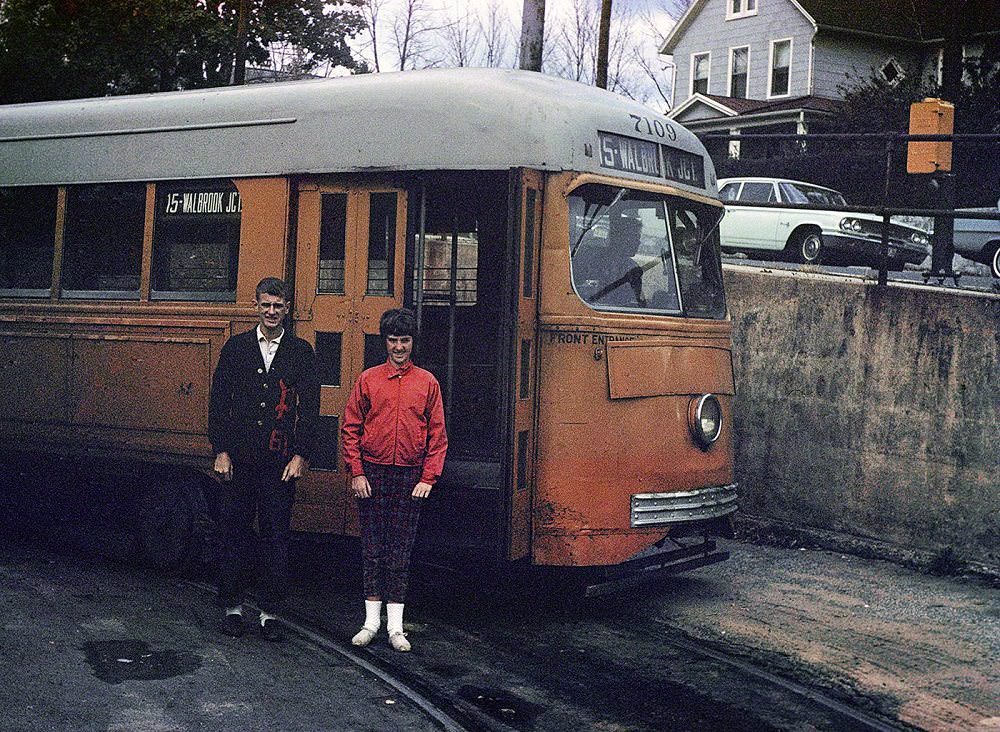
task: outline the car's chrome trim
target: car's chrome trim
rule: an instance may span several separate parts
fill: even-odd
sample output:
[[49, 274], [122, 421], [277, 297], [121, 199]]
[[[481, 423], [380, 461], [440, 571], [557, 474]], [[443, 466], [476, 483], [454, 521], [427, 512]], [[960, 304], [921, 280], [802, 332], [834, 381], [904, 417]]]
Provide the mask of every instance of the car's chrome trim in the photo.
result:
[[664, 525], [717, 518], [734, 512], [737, 508], [737, 483], [727, 485], [709, 487], [688, 491], [632, 494], [631, 502], [630, 524], [632, 528], [649, 526]]

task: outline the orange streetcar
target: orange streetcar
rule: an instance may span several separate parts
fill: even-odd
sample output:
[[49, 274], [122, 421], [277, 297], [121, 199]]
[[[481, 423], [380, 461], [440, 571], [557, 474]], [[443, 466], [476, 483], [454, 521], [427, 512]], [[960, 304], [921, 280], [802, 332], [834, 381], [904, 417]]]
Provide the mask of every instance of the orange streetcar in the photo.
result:
[[204, 508], [212, 489], [206, 423], [211, 374], [225, 339], [252, 326], [254, 285], [265, 275], [282, 276], [295, 286], [290, 328], [315, 346], [321, 376], [321, 446], [298, 490], [293, 526], [305, 532], [353, 534], [357, 520], [338, 444], [340, 415], [356, 375], [386, 357], [376, 326], [384, 309], [404, 305], [417, 310], [422, 336], [417, 362], [435, 372], [444, 390], [450, 446], [446, 468], [423, 519], [421, 542], [541, 565], [609, 568], [596, 592], [630, 582], [636, 568], [673, 571], [724, 559], [711, 537], [725, 533], [737, 500], [733, 475], [731, 330], [720, 267], [718, 225], [722, 214], [712, 162], [694, 135], [643, 106], [599, 89], [527, 72], [459, 69], [127, 97], [7, 106], [0, 109], [0, 335], [2, 346], [0, 434], [15, 449], [127, 463], [137, 478], [125, 500], [152, 561], [166, 565], [188, 557], [210, 526]]

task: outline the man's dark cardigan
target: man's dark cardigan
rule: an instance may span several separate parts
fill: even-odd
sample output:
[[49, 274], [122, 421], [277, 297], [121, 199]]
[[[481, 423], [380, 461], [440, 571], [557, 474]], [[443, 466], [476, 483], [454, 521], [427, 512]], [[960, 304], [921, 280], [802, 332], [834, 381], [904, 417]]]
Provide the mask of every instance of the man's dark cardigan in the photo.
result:
[[233, 461], [287, 460], [296, 454], [308, 460], [314, 450], [319, 410], [319, 387], [315, 372], [315, 357], [311, 346], [305, 341], [285, 332], [274, 356], [270, 370], [266, 370], [255, 328], [230, 338], [224, 345], [212, 381], [209, 410], [208, 435], [215, 453], [228, 452]]

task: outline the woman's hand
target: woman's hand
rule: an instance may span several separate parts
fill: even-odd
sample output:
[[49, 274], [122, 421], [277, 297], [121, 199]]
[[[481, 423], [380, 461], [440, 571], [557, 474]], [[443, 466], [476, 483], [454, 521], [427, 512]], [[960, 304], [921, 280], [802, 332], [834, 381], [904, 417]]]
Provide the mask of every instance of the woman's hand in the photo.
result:
[[366, 476], [362, 475], [352, 477], [351, 486], [351, 490], [354, 495], [359, 498], [371, 498], [371, 488]]

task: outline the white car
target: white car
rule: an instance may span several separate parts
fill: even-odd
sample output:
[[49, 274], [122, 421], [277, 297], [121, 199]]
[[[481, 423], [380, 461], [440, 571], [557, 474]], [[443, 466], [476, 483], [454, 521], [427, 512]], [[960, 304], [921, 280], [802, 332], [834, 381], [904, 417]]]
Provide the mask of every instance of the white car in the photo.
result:
[[[804, 263], [833, 262], [877, 267], [879, 263], [883, 220], [873, 214], [756, 206], [752, 204], [813, 204], [821, 206], [847, 206], [844, 196], [835, 190], [803, 182], [785, 179], [747, 177], [718, 180], [720, 195], [727, 211], [720, 225], [722, 251], [741, 251], [759, 255], [762, 251]], [[919, 228], [890, 222], [888, 268], [901, 270], [906, 263], [921, 263], [929, 253], [929, 236]]]
[[[968, 219], [956, 218], [954, 225], [954, 246], [955, 252], [969, 259], [988, 265], [994, 278], [1000, 278], [1000, 219]], [[1000, 214], [1000, 199], [996, 208], [961, 209], [970, 212]]]

